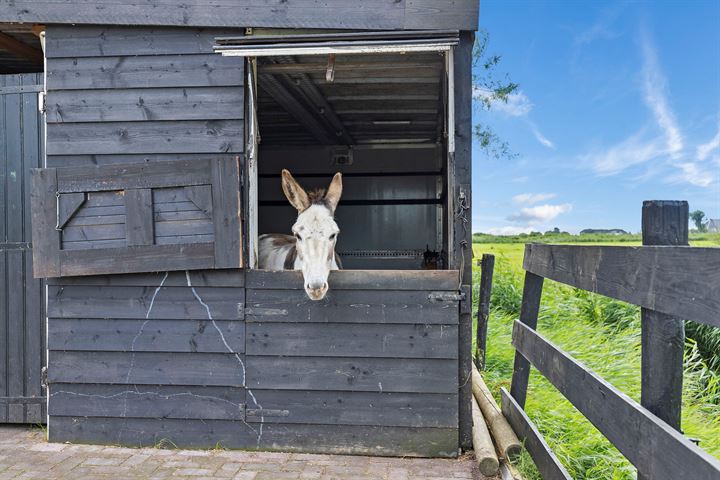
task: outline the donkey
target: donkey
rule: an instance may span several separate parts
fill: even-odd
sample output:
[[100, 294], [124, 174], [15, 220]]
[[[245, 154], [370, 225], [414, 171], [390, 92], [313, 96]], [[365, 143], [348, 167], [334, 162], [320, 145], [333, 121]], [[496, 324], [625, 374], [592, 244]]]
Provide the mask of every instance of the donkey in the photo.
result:
[[258, 268], [270, 270], [302, 270], [305, 291], [311, 300], [323, 300], [329, 288], [327, 280], [330, 270], [338, 270], [342, 268], [339, 256], [334, 252], [339, 229], [333, 217], [342, 193], [342, 176], [339, 172], [335, 174], [327, 191], [319, 190], [308, 193], [297, 183], [288, 170], [282, 169], [282, 188], [290, 204], [298, 210], [298, 217], [292, 228], [293, 235], [273, 234], [263, 234], [259, 238]]

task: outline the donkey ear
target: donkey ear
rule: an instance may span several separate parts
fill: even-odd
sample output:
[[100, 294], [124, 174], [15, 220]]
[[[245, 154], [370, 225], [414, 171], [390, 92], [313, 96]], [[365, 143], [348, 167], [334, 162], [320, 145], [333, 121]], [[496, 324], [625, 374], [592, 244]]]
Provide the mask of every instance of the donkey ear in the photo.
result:
[[342, 192], [342, 174], [338, 171], [334, 176], [332, 180], [325, 196], [325, 199], [329, 209], [334, 212], [340, 200]]
[[303, 188], [297, 183], [288, 170], [284, 169], [282, 171], [282, 187], [285, 194], [291, 205], [301, 212], [310, 207], [310, 202], [307, 194]]

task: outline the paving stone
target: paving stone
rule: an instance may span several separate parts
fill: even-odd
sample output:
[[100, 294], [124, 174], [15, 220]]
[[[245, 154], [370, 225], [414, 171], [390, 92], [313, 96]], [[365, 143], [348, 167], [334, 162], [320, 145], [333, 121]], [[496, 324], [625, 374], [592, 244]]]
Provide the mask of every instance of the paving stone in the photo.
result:
[[227, 474], [231, 476], [231, 477], [235, 475], [239, 471], [242, 466], [242, 463], [232, 462], [226, 462], [218, 469], [217, 474]]
[[356, 466], [336, 465], [330, 465], [325, 468], [325, 474], [332, 475], [342, 475], [346, 476], [355, 475], [365, 475], [367, 467]]
[[255, 480], [298, 480], [300, 475], [299, 472], [258, 472], [254, 479]]
[[152, 456], [142, 453], [135, 453], [124, 461], [121, 466], [130, 467], [139, 465]]
[[247, 480], [477, 480], [483, 477], [473, 473], [474, 464], [473, 460], [429, 459], [246, 451], [161, 449], [153, 448], [133, 448], [46, 443], [44, 433], [23, 428], [0, 426], [0, 480], [93, 480], [178, 480], [226, 479]]
[[108, 457], [91, 457], [86, 459], [83, 463], [83, 465], [94, 466], [119, 465], [123, 463], [129, 457], [106, 456]]
[[282, 464], [274, 463], [266, 462], [268, 463], [262, 463], [255, 462], [251, 463], [244, 463], [241, 468], [244, 470], [260, 472], [261, 471], [271, 471], [276, 472], [282, 470]]
[[176, 476], [210, 476], [214, 473], [214, 469], [190, 468], [182, 468], [176, 470], [174, 474]]
[[409, 471], [405, 468], [394, 468], [390, 467], [388, 473], [388, 478], [394, 480], [409, 480]]
[[233, 478], [233, 480], [256, 480], [256, 477], [258, 472], [242, 471], [236, 474]]
[[51, 443], [36, 443], [30, 446], [29, 450], [34, 451], [51, 452], [55, 452], [63, 450], [66, 446], [65, 444]]

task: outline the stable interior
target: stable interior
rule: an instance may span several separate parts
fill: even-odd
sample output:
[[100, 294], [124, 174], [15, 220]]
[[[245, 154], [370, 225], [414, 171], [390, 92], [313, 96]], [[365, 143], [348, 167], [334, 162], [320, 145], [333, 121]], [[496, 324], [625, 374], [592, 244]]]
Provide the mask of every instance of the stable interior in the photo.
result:
[[297, 215], [281, 190], [280, 171], [286, 167], [306, 189], [326, 188], [335, 172], [343, 172], [343, 195], [335, 214], [341, 231], [336, 248], [346, 269], [446, 269], [448, 245], [448, 175], [447, 108], [449, 93], [445, 51], [398, 54], [338, 54], [333, 61], [328, 55], [258, 57], [257, 61], [258, 175], [258, 233], [289, 233]]

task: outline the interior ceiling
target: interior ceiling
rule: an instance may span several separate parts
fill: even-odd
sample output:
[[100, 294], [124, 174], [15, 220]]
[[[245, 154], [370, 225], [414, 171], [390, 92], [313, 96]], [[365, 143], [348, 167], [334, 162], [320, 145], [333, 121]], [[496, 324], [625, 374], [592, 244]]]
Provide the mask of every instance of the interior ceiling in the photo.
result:
[[5, 74], [16, 73], [43, 72], [43, 56], [39, 39], [32, 31], [33, 25], [27, 24], [16, 24], [0, 23], [0, 73]]
[[258, 107], [259, 129], [262, 145], [288, 145], [309, 144], [348, 145], [395, 142], [402, 143], [435, 143], [443, 135], [444, 56], [437, 52], [398, 54], [353, 54], [337, 55], [334, 62], [334, 79], [327, 80], [329, 55], [258, 57]]

